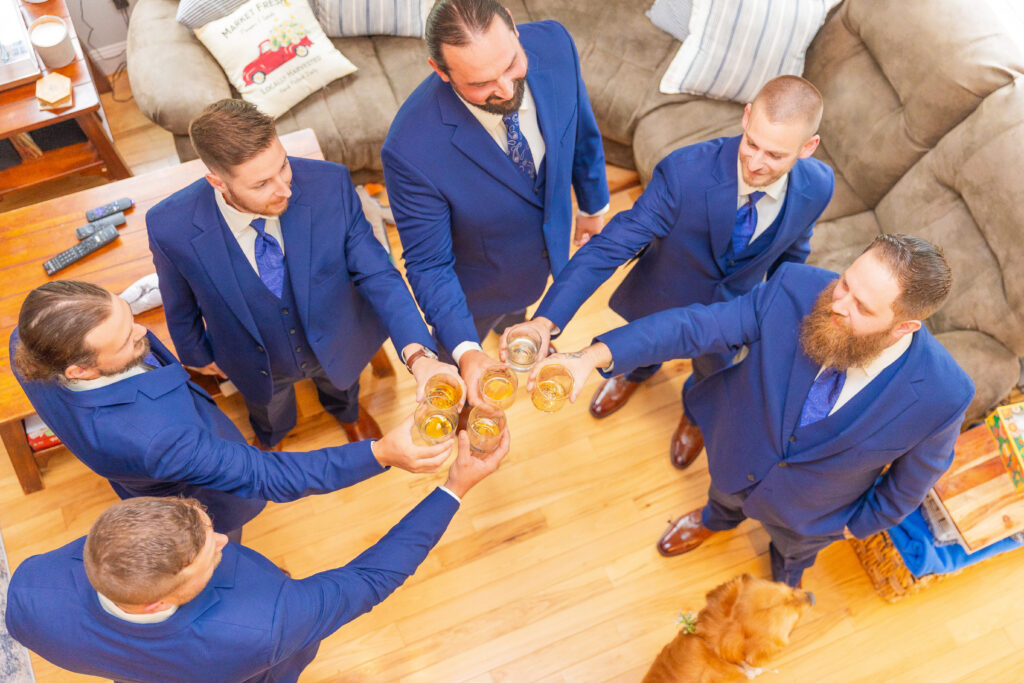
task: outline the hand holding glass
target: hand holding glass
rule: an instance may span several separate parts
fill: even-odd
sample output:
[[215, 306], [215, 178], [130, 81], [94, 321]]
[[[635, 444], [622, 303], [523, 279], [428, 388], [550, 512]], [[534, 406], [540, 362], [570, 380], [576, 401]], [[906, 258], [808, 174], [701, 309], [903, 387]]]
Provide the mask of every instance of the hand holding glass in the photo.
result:
[[531, 397], [534, 406], [541, 411], [552, 413], [561, 409], [572, 392], [573, 386], [573, 378], [565, 366], [555, 363], [551, 363], [540, 368], [536, 378], [536, 382]]
[[515, 374], [507, 365], [496, 364], [487, 368], [480, 376], [479, 385], [480, 393], [486, 402], [503, 409], [507, 409], [514, 403], [518, 382]]
[[508, 335], [506, 355], [509, 366], [517, 372], [529, 372], [536, 362], [541, 343], [541, 337], [536, 331], [527, 327], [520, 327]]
[[504, 413], [500, 408], [486, 404], [476, 406], [470, 411], [468, 419], [469, 436], [471, 449], [476, 453], [490, 453], [500, 444], [502, 435], [506, 425], [506, 419]]
[[424, 402], [429, 403], [437, 408], [444, 409], [456, 407], [462, 399], [462, 389], [457, 379], [452, 374], [440, 373], [432, 376], [428, 379], [424, 391]]
[[458, 423], [459, 415], [457, 407], [453, 404], [446, 408], [437, 407], [428, 400], [424, 400], [417, 408], [414, 414], [414, 423], [418, 433], [428, 444], [436, 444], [444, 441], [452, 436]]

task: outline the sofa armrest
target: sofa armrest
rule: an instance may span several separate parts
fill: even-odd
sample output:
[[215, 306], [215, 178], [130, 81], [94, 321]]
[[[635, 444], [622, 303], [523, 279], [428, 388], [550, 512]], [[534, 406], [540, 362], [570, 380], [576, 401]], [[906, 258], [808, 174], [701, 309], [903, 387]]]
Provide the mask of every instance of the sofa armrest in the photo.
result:
[[160, 126], [176, 134], [187, 134], [189, 121], [209, 103], [232, 96], [228, 80], [217, 62], [190, 30], [175, 20], [178, 3], [174, 0], [138, 0], [132, 12], [127, 39], [127, 68], [134, 98], [143, 114]]

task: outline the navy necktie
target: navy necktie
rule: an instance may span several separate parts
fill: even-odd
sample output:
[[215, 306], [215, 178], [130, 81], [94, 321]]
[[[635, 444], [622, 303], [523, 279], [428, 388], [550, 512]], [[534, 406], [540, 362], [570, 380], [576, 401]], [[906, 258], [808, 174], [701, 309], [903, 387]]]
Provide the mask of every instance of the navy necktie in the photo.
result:
[[258, 272], [261, 279], [268, 288], [276, 297], [280, 298], [283, 290], [284, 272], [284, 257], [283, 252], [277, 240], [265, 231], [265, 218], [255, 218], [250, 224], [258, 233], [254, 244], [255, 258]]
[[502, 120], [506, 127], [507, 135], [508, 156], [520, 172], [526, 175], [532, 182], [536, 180], [537, 174], [531, 150], [528, 143], [519, 126], [519, 111], [502, 116]]
[[804, 426], [818, 421], [827, 417], [838, 399], [845, 381], [845, 372], [834, 368], [828, 367], [821, 372], [812, 384], [802, 410], [799, 426]]
[[734, 255], [740, 253], [748, 246], [756, 228], [757, 218], [756, 202], [760, 200], [766, 193], [755, 190], [748, 195], [748, 201], [738, 209], [732, 237], [732, 251]]

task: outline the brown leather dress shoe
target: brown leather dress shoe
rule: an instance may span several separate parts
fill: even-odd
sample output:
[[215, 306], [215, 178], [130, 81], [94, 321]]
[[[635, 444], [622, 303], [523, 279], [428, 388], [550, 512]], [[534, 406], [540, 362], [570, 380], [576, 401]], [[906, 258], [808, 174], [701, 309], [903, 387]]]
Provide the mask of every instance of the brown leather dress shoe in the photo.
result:
[[621, 408], [632, 394], [638, 388], [640, 383], [630, 381], [623, 375], [616, 375], [611, 378], [604, 380], [596, 392], [590, 404], [590, 414], [596, 418], [606, 417]]
[[695, 460], [704, 447], [704, 440], [699, 427], [689, 422], [684, 413], [672, 437], [670, 448], [670, 460], [677, 469], [685, 469]]
[[352, 423], [340, 423], [345, 432], [350, 443], [370, 439], [380, 439], [382, 435], [381, 429], [372, 416], [364, 409], [360, 408], [359, 415], [357, 421]]
[[670, 527], [660, 538], [657, 544], [657, 548], [660, 554], [667, 557], [683, 554], [697, 548], [702, 542], [715, 533], [703, 526], [701, 518], [702, 507], [688, 513], [671, 523]]

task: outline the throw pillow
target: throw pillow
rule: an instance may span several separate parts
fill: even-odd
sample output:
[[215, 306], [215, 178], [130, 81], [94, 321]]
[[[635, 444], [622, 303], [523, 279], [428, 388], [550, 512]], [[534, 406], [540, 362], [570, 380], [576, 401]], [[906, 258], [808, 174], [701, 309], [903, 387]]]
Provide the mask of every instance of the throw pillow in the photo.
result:
[[655, 26], [671, 35], [680, 41], [684, 41], [689, 34], [689, 23], [693, 4], [692, 0], [655, 0], [654, 4], [645, 14]]
[[688, 93], [744, 103], [750, 102], [762, 86], [770, 79], [783, 74], [802, 75], [805, 51], [826, 19], [828, 11], [841, 0], [692, 0], [693, 8], [689, 23], [689, 33], [662, 79], [659, 90], [664, 93]]
[[277, 118], [310, 94], [334, 81], [355, 71], [356, 67], [335, 48], [318, 23], [306, 0], [250, 0], [226, 16], [211, 22], [195, 30], [195, 34], [219, 62], [232, 85], [244, 99], [252, 103], [269, 116]]
[[210, 22], [226, 16], [249, 0], [181, 0], [176, 15], [177, 21], [192, 30], [196, 29]]
[[377, 35], [387, 35], [417, 37], [423, 37], [426, 18], [435, 0], [313, 0], [313, 9], [328, 36], [343, 37]]

